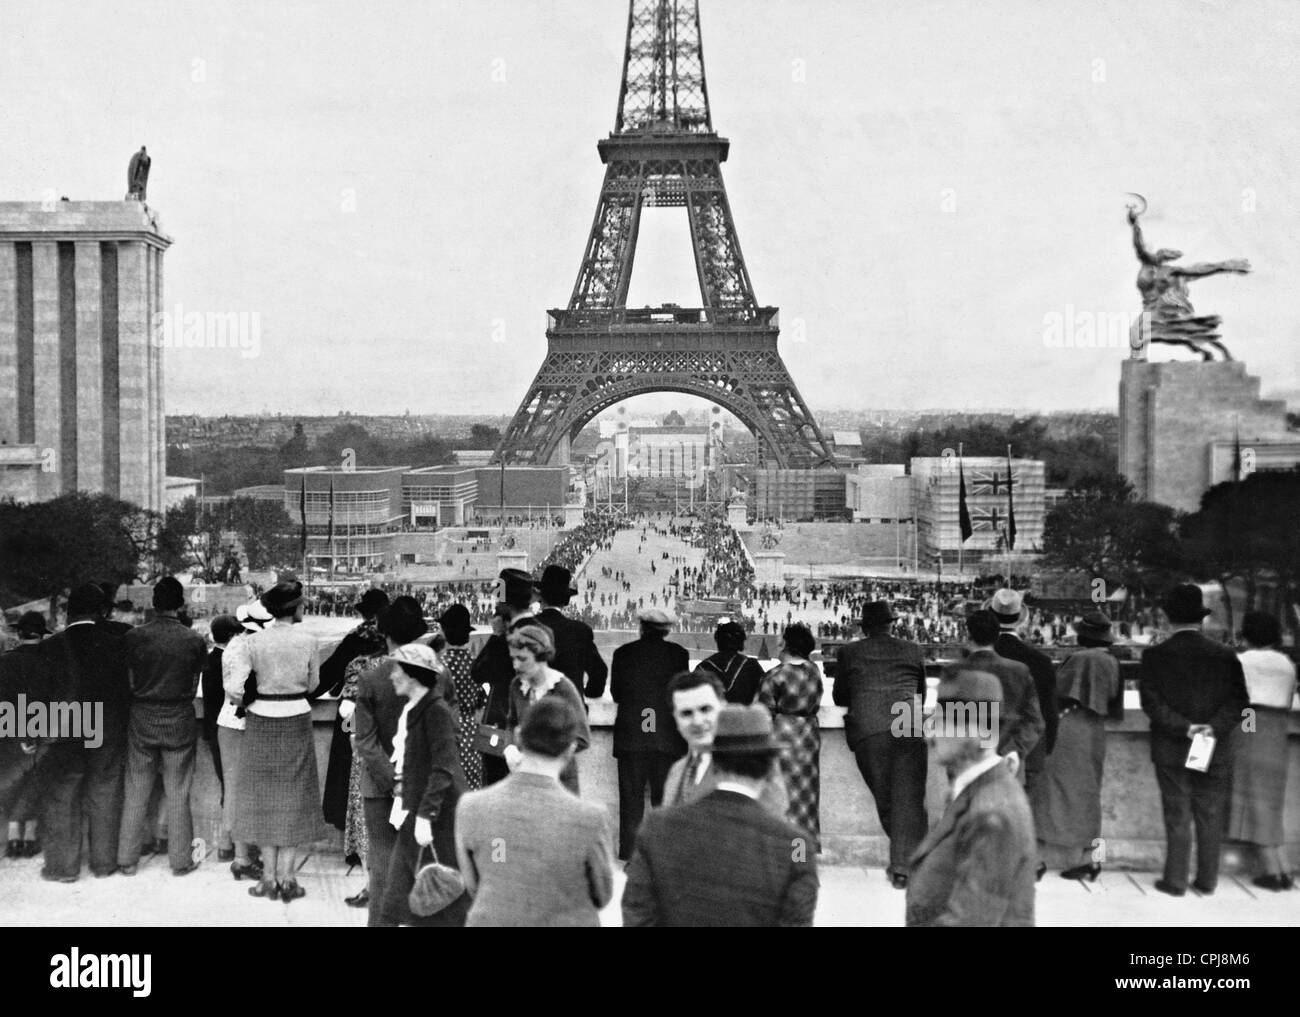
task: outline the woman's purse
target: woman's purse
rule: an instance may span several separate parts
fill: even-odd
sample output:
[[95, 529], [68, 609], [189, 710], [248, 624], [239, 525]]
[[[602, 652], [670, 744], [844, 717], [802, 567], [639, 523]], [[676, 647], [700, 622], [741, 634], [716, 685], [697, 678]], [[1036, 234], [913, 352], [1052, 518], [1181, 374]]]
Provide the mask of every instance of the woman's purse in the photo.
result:
[[[408, 905], [412, 914], [418, 917], [429, 917], [436, 914], [458, 899], [465, 891], [465, 883], [459, 871], [438, 861], [436, 853], [431, 844], [421, 848], [417, 857], [414, 881], [408, 897]], [[420, 865], [426, 851], [433, 857], [429, 864]]]
[[484, 755], [496, 757], [504, 757], [506, 747], [514, 743], [513, 733], [510, 729], [487, 723], [483, 720], [492, 710], [493, 703], [490, 696], [480, 717], [472, 749]]
[[473, 745], [474, 750], [482, 754], [497, 757], [504, 757], [506, 747], [514, 743], [513, 735], [509, 730], [481, 722], [478, 726]]

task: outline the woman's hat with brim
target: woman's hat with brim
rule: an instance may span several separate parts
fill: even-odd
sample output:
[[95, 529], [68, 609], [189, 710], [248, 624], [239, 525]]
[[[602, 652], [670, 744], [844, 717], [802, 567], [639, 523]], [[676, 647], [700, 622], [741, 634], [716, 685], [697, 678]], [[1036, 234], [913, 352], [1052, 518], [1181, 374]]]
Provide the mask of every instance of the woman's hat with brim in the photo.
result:
[[272, 619], [272, 615], [258, 599], [246, 604], [240, 605], [236, 608], [235, 616], [246, 632], [255, 632], [260, 630]]
[[1083, 614], [1075, 623], [1076, 634], [1080, 637], [1113, 644], [1114, 638], [1109, 618], [1102, 611], [1094, 610]]
[[714, 755], [765, 754], [776, 754], [780, 750], [774, 738], [771, 714], [766, 708], [759, 706], [727, 705], [720, 710], [717, 717], [713, 744], [711, 750]]
[[389, 656], [408, 676], [426, 686], [434, 687], [441, 670], [436, 654], [430, 647], [420, 643], [412, 643], [397, 647]]
[[260, 599], [263, 606], [273, 615], [290, 611], [294, 609], [303, 601], [303, 587], [301, 582], [294, 580], [292, 581], [282, 581], [263, 593]]

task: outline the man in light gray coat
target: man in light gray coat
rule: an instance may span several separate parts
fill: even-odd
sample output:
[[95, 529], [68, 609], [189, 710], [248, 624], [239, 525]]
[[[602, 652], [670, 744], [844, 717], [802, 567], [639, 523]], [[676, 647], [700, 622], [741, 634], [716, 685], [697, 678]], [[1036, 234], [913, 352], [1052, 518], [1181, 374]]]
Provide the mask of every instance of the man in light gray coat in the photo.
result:
[[[930, 831], [912, 859], [906, 899], [906, 926], [1034, 926], [1037, 849], [1029, 801], [1005, 760], [997, 754], [989, 715], [1001, 699], [1001, 685], [994, 675], [962, 663], [947, 670], [937, 692], [937, 712], [948, 719], [933, 742], [935, 754], [952, 781], [953, 799], [940, 822]], [[981, 731], [981, 718], [989, 729]]]

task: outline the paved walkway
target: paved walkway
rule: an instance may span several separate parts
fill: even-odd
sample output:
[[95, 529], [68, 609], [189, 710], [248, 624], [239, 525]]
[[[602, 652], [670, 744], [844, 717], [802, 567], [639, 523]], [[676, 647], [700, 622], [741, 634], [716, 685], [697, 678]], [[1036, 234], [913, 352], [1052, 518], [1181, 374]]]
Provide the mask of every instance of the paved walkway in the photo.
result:
[[[83, 878], [74, 884], [49, 883], [39, 878], [40, 859], [0, 860], [0, 926], [344, 926], [365, 927], [366, 914], [343, 905], [343, 898], [357, 891], [364, 880], [358, 869], [350, 874], [336, 855], [312, 855], [305, 860], [299, 878], [308, 895], [290, 905], [248, 897], [249, 881], [234, 882], [227, 865], [210, 856], [198, 870], [184, 877], [172, 877], [165, 858], [145, 858], [136, 877]], [[1204, 897], [1191, 890], [1185, 898], [1173, 899], [1154, 891], [1155, 873], [1104, 872], [1095, 884], [1073, 883], [1050, 871], [1037, 889], [1037, 922], [1043, 926], [1168, 927], [1288, 927], [1300, 924], [1300, 891], [1274, 893], [1253, 888], [1247, 880], [1225, 876], [1214, 896]], [[881, 869], [822, 867], [816, 926], [900, 927], [904, 918], [904, 894], [889, 886]], [[621, 925], [618, 903], [625, 882], [620, 868], [616, 875], [616, 898], [602, 913], [603, 925]]]

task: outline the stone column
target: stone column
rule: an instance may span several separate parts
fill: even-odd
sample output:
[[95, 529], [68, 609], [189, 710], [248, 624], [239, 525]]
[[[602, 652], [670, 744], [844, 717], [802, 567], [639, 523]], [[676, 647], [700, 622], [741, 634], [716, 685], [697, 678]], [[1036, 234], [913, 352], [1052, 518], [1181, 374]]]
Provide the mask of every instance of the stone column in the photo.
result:
[[76, 336], [77, 383], [76, 416], [78, 469], [77, 476], [78, 490], [90, 492], [104, 492], [103, 461], [103, 410], [101, 304], [101, 260], [99, 242], [75, 242]]
[[120, 428], [121, 498], [145, 508], [152, 506], [149, 454], [150, 444], [149, 367], [152, 337], [145, 292], [147, 246], [139, 242], [121, 242], [118, 252]]
[[42, 471], [38, 479], [39, 498], [44, 501], [64, 493], [63, 480], [66, 474], [66, 465], [62, 461], [61, 436], [61, 381], [58, 254], [57, 242], [32, 242], [33, 264], [34, 370], [35, 382], [35, 441], [41, 453], [54, 468]]
[[[163, 364], [164, 360], [164, 348], [154, 343], [153, 391], [155, 414], [155, 442], [153, 448], [155, 467], [155, 477], [152, 491], [154, 499], [153, 509], [161, 512], [164, 508], [166, 467], [166, 437]], [[157, 314], [163, 307], [163, 251], [151, 246], [149, 250], [153, 265], [150, 315], [151, 328]]]
[[19, 443], [18, 416], [17, 325], [17, 305], [16, 294], [17, 272], [15, 244], [0, 240], [0, 440], [12, 445]]

